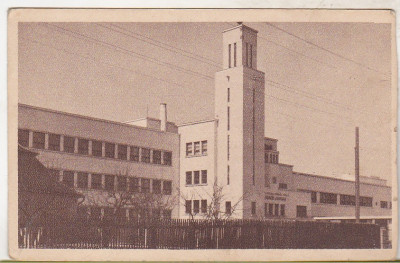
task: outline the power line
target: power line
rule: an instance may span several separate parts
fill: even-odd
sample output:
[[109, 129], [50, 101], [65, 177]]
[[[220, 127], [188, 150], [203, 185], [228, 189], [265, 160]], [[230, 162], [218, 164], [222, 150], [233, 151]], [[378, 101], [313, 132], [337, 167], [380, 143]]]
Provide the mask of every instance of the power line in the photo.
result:
[[380, 71], [363, 64], [352, 59], [346, 57], [342, 55], [332, 51], [322, 46], [316, 44], [310, 41], [300, 37], [292, 33], [287, 31], [268, 22], [265, 22], [265, 24], [269, 25], [269, 26], [274, 28], [291, 36], [308, 44], [324, 51], [330, 53], [330, 54], [345, 60], [353, 63], [359, 66], [372, 71], [382, 74], [387, 75], [387, 73], [383, 72]]
[[161, 61], [148, 56], [144, 55], [138, 53], [118, 46], [96, 39], [80, 33], [57, 26], [53, 24], [46, 23], [43, 25], [55, 27], [63, 31], [68, 32], [74, 34], [69, 36], [77, 37], [74, 35], [78, 35], [85, 38], [85, 39], [89, 39], [93, 42], [97, 43], [98, 44], [104, 45], [110, 48], [115, 48], [121, 52], [121, 49], [125, 53], [131, 56], [138, 57], [144, 60], [145, 60], [161, 65], [165, 66], [172, 67], [176, 70], [192, 75], [203, 78], [204, 79], [211, 80], [214, 78], [213, 77], [194, 71], [180, 67], [170, 63]]
[[[151, 38], [135, 32], [133, 32], [122, 27], [112, 24], [111, 26], [119, 29], [123, 31], [125, 32], [123, 32], [119, 31], [107, 26], [98, 23], [94, 23], [97, 25], [101, 27], [106, 28], [115, 32], [117, 32], [129, 37], [145, 42], [150, 44], [170, 51], [181, 55], [190, 58], [194, 59], [199, 61], [216, 67], [221, 68], [221, 64], [213, 60], [207, 58], [188, 51], [178, 48], [157, 40]], [[156, 42], [154, 43], [150, 42], [135, 36], [135, 35], [148, 39], [154, 42]], [[182, 53], [182, 52], [187, 53], [192, 55], [194, 56], [187, 55]], [[158, 42], [160, 44], [154, 44]], [[129, 33], [124, 33], [127, 32]]]

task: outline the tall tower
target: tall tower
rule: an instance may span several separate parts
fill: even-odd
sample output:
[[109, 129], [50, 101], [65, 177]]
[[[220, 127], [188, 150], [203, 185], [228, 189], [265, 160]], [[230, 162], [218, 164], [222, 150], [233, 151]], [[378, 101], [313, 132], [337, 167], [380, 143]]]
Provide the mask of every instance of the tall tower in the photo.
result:
[[265, 88], [264, 73], [257, 70], [257, 31], [242, 24], [238, 25], [223, 32], [223, 70], [216, 73], [215, 84], [215, 113], [218, 120], [217, 139], [218, 146], [217, 163], [217, 175], [218, 185], [224, 186], [224, 198], [221, 211], [230, 206], [225, 202], [230, 202], [233, 207], [239, 200], [243, 199], [236, 209], [233, 217], [248, 218], [255, 216], [252, 212], [261, 208], [261, 201], [258, 205], [256, 199], [260, 200], [262, 193], [262, 187], [264, 183], [264, 93]]

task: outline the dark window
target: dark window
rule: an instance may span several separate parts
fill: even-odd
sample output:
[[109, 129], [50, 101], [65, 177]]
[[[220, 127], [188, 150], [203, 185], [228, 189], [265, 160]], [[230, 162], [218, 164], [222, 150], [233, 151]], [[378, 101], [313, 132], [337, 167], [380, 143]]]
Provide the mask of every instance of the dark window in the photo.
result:
[[74, 149], [75, 139], [73, 137], [65, 136], [64, 137], [64, 152], [70, 153], [74, 153]]
[[272, 145], [266, 144], [265, 145], [264, 149], [265, 147], [265, 151], [269, 151], [272, 150]]
[[77, 184], [78, 188], [87, 189], [88, 187], [88, 173], [78, 172], [77, 176], [78, 176], [77, 180]]
[[269, 162], [268, 158], [269, 154], [267, 153], [265, 153], [265, 163], [268, 163]]
[[203, 213], [207, 213], [207, 200], [201, 200], [201, 212]]
[[142, 155], [141, 153], [141, 162], [148, 163], [150, 163], [150, 149], [146, 148], [142, 148], [141, 151]]
[[231, 159], [230, 158], [230, 135], [227, 135], [227, 160]]
[[18, 142], [21, 146], [28, 147], [29, 147], [29, 132], [30, 131], [26, 130], [19, 129], [18, 132]]
[[45, 147], [45, 134], [40, 132], [33, 132], [33, 148], [40, 149], [44, 149]]
[[252, 57], [252, 44], [250, 44], [250, 51], [249, 49], [250, 60], [249, 65], [251, 69], [252, 67], [252, 62], [253, 64]]
[[280, 207], [280, 214], [281, 216], [285, 216], [285, 204], [281, 204]]
[[99, 207], [91, 207], [90, 210], [90, 219], [93, 220], [100, 220], [101, 218], [101, 208]]
[[56, 151], [60, 151], [60, 135], [54, 134], [49, 134], [49, 142], [48, 149], [51, 150]]
[[320, 195], [320, 203], [333, 204], [337, 204], [337, 194], [329, 193], [325, 193], [321, 192]]
[[207, 184], [207, 170], [202, 170], [201, 173], [201, 183], [203, 184]]
[[311, 201], [312, 203], [316, 203], [317, 201], [317, 192], [312, 191], [311, 194]]
[[200, 153], [200, 142], [194, 142], [194, 155], [199, 155]]
[[227, 185], [231, 184], [230, 183], [230, 167], [228, 164], [227, 169]]
[[105, 175], [105, 189], [110, 191], [114, 191], [114, 175]]
[[256, 214], [256, 202], [251, 202], [251, 214], [254, 215]]
[[230, 102], [230, 88], [227, 88], [227, 102]]
[[111, 158], [115, 158], [115, 144], [109, 143], [105, 143], [105, 157]]
[[186, 173], [186, 185], [191, 185], [192, 183], [192, 173], [193, 172], [189, 171], [187, 172]]
[[150, 179], [143, 179], [142, 177], [141, 182], [141, 192], [144, 193], [149, 193], [150, 191]]
[[161, 180], [154, 180], [153, 178], [152, 185], [153, 188], [152, 189], [153, 193], [157, 194], [161, 194]]
[[186, 200], [185, 203], [185, 211], [187, 214], [191, 214], [192, 209], [191, 208], [191, 200]]
[[229, 44], [228, 47], [228, 67], [231, 68], [231, 44]]
[[78, 139], [78, 153], [81, 154], [88, 155], [89, 151], [89, 141], [85, 139]]
[[245, 66], [248, 66], [248, 43], [246, 43], [245, 52]]
[[206, 141], [202, 141], [201, 143], [202, 147], [201, 145], [202, 149], [202, 153], [203, 155], [207, 155], [207, 150], [208, 152], [207, 147], [207, 141], [205, 140]]
[[161, 151], [157, 150], [153, 150], [153, 163], [156, 164], [161, 164]]
[[191, 143], [186, 143], [186, 156], [189, 156], [193, 154], [193, 144]]
[[136, 178], [134, 177], [129, 179], [129, 190], [132, 194], [133, 193], [139, 192], [140, 188], [139, 190], [139, 178]]
[[131, 146], [130, 155], [130, 160], [137, 162], [139, 162], [139, 147], [137, 147]]
[[74, 187], [74, 172], [72, 171], [64, 171], [63, 174], [63, 183], [68, 186], [73, 187]]
[[102, 142], [93, 140], [92, 143], [92, 154], [93, 156], [102, 157]]
[[350, 205], [355, 206], [355, 196], [351, 195], [340, 195], [340, 204], [343, 205]]
[[200, 171], [194, 171], [194, 183], [195, 185], [200, 183]]
[[163, 218], [166, 219], [171, 219], [172, 211], [169, 209], [164, 209], [163, 212]]
[[163, 193], [166, 195], [171, 195], [172, 191], [172, 182], [170, 181], [163, 181]]
[[268, 213], [271, 217], [273, 214], [273, 206], [274, 208], [273, 204], [268, 204]]
[[193, 203], [193, 210], [194, 214], [198, 214], [200, 211], [200, 201], [198, 200], [194, 200]]
[[127, 177], [125, 176], [118, 176], [117, 179], [117, 184], [118, 182], [117, 187], [118, 191], [126, 191], [127, 189]]
[[225, 206], [225, 213], [228, 215], [230, 215], [232, 212], [231, 202], [230, 201], [226, 201]]
[[306, 218], [307, 216], [307, 207], [305, 206], [297, 206], [296, 209], [296, 216], [299, 218]]
[[272, 177], [272, 183], [275, 184], [277, 183], [277, 178], [276, 177]]
[[279, 183], [279, 189], [287, 189], [287, 184], [285, 183]]
[[275, 204], [274, 207], [275, 207], [274, 211], [274, 215], [277, 216], [279, 216], [279, 204]]
[[388, 208], [388, 202], [386, 201], [380, 201], [380, 207], [383, 208]]
[[127, 145], [118, 145], [118, 159], [125, 160], [127, 160]]
[[228, 105], [227, 110], [227, 129], [229, 132], [230, 128], [230, 108]]
[[361, 196], [360, 199], [360, 206], [371, 207], [372, 207], [372, 197], [365, 197]]
[[99, 174], [92, 174], [91, 177], [91, 188], [94, 189], [100, 189], [104, 188], [102, 186], [102, 176]]
[[163, 164], [165, 165], [169, 165], [169, 167], [172, 163], [172, 152], [167, 152], [167, 151], [163, 153]]
[[237, 62], [236, 64], [237, 51], [236, 53], [237, 49], [237, 45], [238, 44], [234, 43], [234, 67], [236, 67]]

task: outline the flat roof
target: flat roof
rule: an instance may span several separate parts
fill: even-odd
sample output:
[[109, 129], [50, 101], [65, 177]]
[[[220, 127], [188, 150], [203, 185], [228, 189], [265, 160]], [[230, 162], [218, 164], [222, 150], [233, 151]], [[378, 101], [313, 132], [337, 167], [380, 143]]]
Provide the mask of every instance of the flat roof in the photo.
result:
[[204, 123], [209, 122], [214, 122], [218, 120], [216, 119], [210, 119], [206, 120], [201, 120], [192, 122], [184, 123], [177, 125], [179, 127], [193, 125]]
[[252, 31], [257, 34], [258, 32], [258, 31], [254, 29], [243, 24], [238, 24], [238, 25], [228, 29], [224, 30], [223, 33], [233, 30], [237, 28], [240, 28], [241, 27], [250, 31]]

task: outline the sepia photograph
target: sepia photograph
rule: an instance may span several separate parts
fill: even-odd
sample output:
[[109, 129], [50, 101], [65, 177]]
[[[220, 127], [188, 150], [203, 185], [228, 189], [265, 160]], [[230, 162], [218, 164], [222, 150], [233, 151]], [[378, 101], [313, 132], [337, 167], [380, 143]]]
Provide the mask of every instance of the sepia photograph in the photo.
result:
[[[397, 200], [396, 159], [397, 77], [394, 15], [388, 10], [343, 12], [342, 18], [328, 11], [317, 13], [279, 13], [269, 16], [274, 10], [259, 10], [252, 15], [251, 10], [197, 10], [199, 16], [193, 19], [194, 10], [146, 10], [114, 11], [111, 16], [104, 10], [81, 10], [75, 14], [70, 10], [22, 10], [9, 14], [9, 56], [13, 62], [9, 65], [9, 124], [10, 157], [16, 169], [10, 175], [10, 235], [10, 250], [15, 257], [25, 254], [67, 250], [78, 253], [112, 255], [119, 260], [117, 253], [148, 250], [160, 254], [185, 250], [202, 252], [213, 253], [232, 255], [254, 251], [262, 258], [272, 250], [329, 252], [339, 258], [343, 250], [393, 256], [397, 246]], [[150, 259], [140, 255], [137, 260]]]

